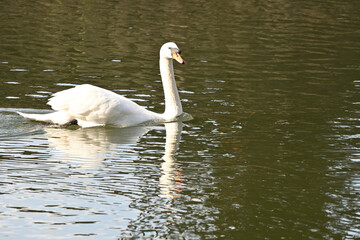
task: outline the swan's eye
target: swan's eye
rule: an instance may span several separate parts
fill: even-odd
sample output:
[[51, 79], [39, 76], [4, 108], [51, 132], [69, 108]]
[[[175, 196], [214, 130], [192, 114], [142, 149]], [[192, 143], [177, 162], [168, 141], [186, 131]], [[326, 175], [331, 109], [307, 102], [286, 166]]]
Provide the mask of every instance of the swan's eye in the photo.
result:
[[180, 49], [176, 48], [169, 47], [169, 48], [171, 52], [171, 54], [172, 54], [176, 53], [181, 54], [181, 53]]

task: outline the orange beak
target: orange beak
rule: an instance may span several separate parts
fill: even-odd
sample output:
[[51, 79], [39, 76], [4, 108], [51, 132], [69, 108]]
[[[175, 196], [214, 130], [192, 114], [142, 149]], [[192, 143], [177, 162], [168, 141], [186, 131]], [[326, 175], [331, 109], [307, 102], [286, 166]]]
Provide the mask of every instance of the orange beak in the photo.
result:
[[179, 53], [175, 51], [172, 53], [172, 57], [176, 60], [181, 64], [185, 64], [185, 62], [181, 56], [180, 53]]

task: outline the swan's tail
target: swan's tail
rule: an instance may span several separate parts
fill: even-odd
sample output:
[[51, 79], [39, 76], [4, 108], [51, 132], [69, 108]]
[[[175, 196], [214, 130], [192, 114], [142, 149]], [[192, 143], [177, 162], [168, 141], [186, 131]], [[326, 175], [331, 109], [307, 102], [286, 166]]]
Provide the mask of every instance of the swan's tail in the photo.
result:
[[44, 114], [30, 114], [19, 112], [17, 112], [17, 113], [26, 118], [37, 121], [63, 125], [75, 120], [65, 113], [60, 111], [58, 111], [56, 112]]

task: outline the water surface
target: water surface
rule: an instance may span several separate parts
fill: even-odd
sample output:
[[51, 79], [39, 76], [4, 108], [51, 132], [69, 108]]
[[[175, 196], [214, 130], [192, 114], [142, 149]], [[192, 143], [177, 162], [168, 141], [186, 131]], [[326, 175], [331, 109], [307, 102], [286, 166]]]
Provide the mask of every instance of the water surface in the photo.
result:
[[[359, 173], [359, 97], [360, 82], [359, 3], [352, 1], [319, 1], [310, 2], [298, 1], [221, 1], [153, 1], [112, 2], [28, 1], [3, 1], [0, 16], [0, 164], [1, 177], [0, 220], [0, 239], [119, 239], [123, 238], [194, 239], [352, 239], [360, 238], [359, 209], [360, 178]], [[184, 110], [195, 118], [189, 122], [122, 129], [110, 128], [60, 128], [31, 122], [17, 115], [15, 111], [43, 112], [49, 109], [46, 103], [51, 94], [78, 84], [89, 83], [115, 91], [156, 112], [164, 111], [163, 95], [158, 66], [158, 50], [166, 41], [175, 41], [182, 50], [186, 65], [173, 64]]]

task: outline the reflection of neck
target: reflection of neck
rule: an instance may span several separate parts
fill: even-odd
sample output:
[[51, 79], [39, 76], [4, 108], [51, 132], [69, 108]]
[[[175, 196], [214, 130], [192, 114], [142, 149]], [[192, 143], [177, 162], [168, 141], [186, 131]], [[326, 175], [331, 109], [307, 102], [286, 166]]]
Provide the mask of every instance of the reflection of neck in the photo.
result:
[[160, 184], [161, 196], [167, 198], [172, 198], [176, 196], [172, 195], [176, 188], [176, 181], [174, 180], [175, 176], [175, 160], [174, 156], [176, 152], [181, 135], [183, 123], [181, 122], [174, 122], [165, 124], [166, 134], [165, 153], [163, 159], [164, 161], [161, 166], [162, 171], [162, 175], [160, 179]]
[[165, 154], [164, 157], [169, 157], [173, 158], [173, 155], [175, 155], [178, 145], [178, 144], [180, 140], [183, 123], [181, 122], [170, 122], [172, 123], [167, 123], [165, 124], [166, 132]]
[[159, 66], [160, 64], [160, 71], [163, 85], [165, 100], [165, 108], [164, 117], [169, 120], [171, 120], [178, 116], [182, 113], [182, 107], [175, 80], [173, 68], [173, 62], [171, 59], [167, 59], [163, 57], [160, 57]]

